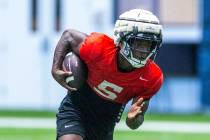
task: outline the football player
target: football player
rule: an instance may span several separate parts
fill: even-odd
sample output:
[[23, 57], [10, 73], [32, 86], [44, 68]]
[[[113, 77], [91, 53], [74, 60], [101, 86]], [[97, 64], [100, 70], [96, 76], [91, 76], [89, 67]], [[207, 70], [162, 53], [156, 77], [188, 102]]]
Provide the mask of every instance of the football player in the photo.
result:
[[[89, 35], [72, 29], [66, 30], [62, 35], [55, 49], [52, 70], [52, 74], [54, 78], [59, 84], [68, 89], [68, 93], [62, 101], [57, 114], [57, 140], [112, 140], [115, 124], [119, 121], [125, 105], [128, 101], [132, 99], [132, 104], [127, 116], [126, 123], [129, 128], [134, 129], [138, 128], [144, 122], [144, 115], [149, 105], [149, 101], [152, 97], [161, 87], [163, 80], [163, 75], [161, 69], [157, 66], [153, 60], [162, 43], [162, 28], [157, 17], [152, 13], [148, 11], [140, 9], [135, 9], [123, 13], [116, 22], [114, 29], [114, 37], [113, 39], [104, 34], [94, 32]], [[62, 63], [65, 56], [70, 51], [74, 52], [87, 65], [88, 71], [88, 77], [86, 82], [81, 89], [76, 89], [71, 87], [65, 82], [65, 78], [73, 73], [69, 72], [64, 72], [62, 69]]]

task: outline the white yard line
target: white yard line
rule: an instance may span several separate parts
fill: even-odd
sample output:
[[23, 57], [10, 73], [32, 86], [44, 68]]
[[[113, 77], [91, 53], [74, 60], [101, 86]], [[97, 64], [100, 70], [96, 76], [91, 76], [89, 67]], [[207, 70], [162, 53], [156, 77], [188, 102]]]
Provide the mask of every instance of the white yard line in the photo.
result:
[[[165, 121], [146, 121], [142, 124], [143, 125], [136, 130], [142, 131], [146, 131], [161, 132], [169, 132], [186, 133], [206, 133], [210, 134], [210, 123], [200, 122], [183, 122]], [[122, 131], [127, 131], [128, 129], [128, 127], [124, 124], [126, 123], [119, 123], [116, 128], [116, 130], [118, 129]]]
[[56, 123], [55, 119], [41, 118], [15, 118], [9, 117], [5, 118], [0, 118], [0, 127], [15, 128], [55, 128], [56, 126], [55, 122]]
[[[210, 134], [210, 123], [202, 122], [182, 122], [164, 121], [145, 121], [144, 124], [136, 131], [144, 131], [163, 132], [168, 132], [187, 133], [206, 133]], [[0, 121], [0, 128], [38, 128], [55, 129], [56, 127], [56, 123], [55, 119], [41, 118], [10, 118], [12, 117], [2, 118], [1, 116]], [[115, 130], [123, 131], [127, 131], [131, 130], [125, 125], [125, 122], [121, 121], [122, 122], [118, 123]]]

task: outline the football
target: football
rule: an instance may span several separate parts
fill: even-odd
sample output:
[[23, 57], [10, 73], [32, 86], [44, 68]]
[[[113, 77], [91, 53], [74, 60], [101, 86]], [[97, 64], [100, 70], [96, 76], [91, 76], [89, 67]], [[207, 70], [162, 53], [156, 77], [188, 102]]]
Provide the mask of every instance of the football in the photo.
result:
[[82, 60], [75, 54], [72, 52], [71, 52], [67, 54], [64, 59], [63, 64], [62, 66], [64, 71], [72, 72], [73, 76], [70, 76], [66, 78], [66, 82], [67, 82], [69, 86], [77, 89], [80, 89], [85, 82], [87, 78], [87, 70], [86, 66]]

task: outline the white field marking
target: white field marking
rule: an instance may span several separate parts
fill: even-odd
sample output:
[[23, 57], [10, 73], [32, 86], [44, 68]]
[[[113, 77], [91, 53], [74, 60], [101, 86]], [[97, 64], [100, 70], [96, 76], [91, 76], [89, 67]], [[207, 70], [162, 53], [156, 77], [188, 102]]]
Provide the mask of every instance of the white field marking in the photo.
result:
[[[185, 133], [206, 133], [210, 134], [210, 123], [204, 122], [189, 122], [171, 121], [146, 121], [136, 130], [139, 131], [145, 131], [162, 132], [168, 132]], [[116, 130], [127, 131], [129, 129], [123, 122], [118, 124], [117, 123]]]
[[74, 76], [70, 76], [66, 78], [66, 83], [68, 83], [74, 80]]
[[[188, 122], [160, 121], [145, 121], [141, 127], [134, 131], [142, 131], [163, 132], [167, 132], [186, 133], [205, 133], [210, 134], [210, 123], [204, 122]], [[22, 118], [4, 117], [0, 117], [0, 128], [38, 128], [51, 129], [55, 129], [56, 127], [56, 121], [55, 119], [43, 118]], [[123, 131], [127, 131], [131, 130], [126, 125], [124, 121], [120, 121], [122, 122], [118, 123], [115, 130]]]
[[52, 128], [56, 128], [56, 123], [55, 119], [43, 118], [19, 118], [7, 117], [5, 118], [1, 117], [0, 120], [0, 127], [5, 128], [5, 127], [8, 128], [47, 128], [45, 129]]

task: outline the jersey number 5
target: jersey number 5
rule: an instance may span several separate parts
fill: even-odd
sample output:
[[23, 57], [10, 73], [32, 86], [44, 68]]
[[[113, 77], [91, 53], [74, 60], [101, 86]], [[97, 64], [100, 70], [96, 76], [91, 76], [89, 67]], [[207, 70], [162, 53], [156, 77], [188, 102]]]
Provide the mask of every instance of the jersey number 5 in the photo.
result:
[[115, 84], [109, 82], [105, 80], [101, 82], [97, 87], [93, 87], [96, 92], [102, 96], [108, 99], [115, 100], [117, 98], [117, 94], [119, 94], [123, 89], [123, 88]]

